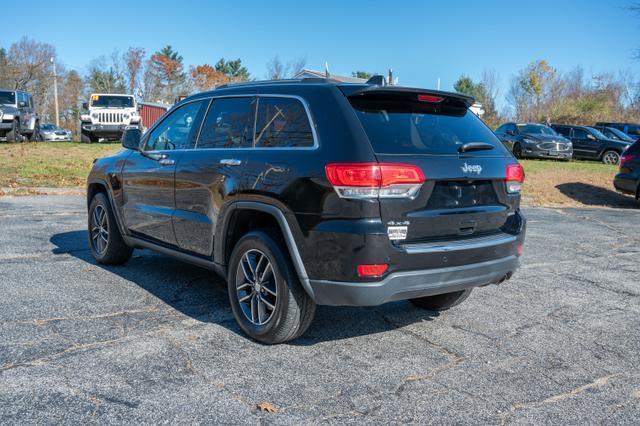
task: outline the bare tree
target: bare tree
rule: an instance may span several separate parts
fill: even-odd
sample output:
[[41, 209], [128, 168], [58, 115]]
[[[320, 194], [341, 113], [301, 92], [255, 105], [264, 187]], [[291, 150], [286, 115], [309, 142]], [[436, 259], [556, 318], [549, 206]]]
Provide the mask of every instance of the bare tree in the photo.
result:
[[130, 47], [124, 56], [124, 58], [126, 65], [126, 74], [128, 85], [128, 93], [136, 95], [136, 90], [141, 87], [141, 83], [140, 79], [145, 56], [146, 53], [144, 48], [138, 47]]
[[304, 68], [306, 64], [306, 58], [302, 56], [289, 62], [285, 65], [276, 54], [267, 64], [267, 79], [272, 80], [276, 80], [288, 78], [291, 78]]

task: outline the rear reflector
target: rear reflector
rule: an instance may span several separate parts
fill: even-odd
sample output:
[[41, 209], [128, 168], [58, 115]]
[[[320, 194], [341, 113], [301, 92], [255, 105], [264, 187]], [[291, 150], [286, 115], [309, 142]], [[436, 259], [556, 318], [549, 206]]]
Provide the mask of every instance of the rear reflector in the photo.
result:
[[525, 173], [523, 168], [521, 164], [508, 164], [506, 170], [506, 185], [508, 193], [520, 193], [522, 185], [525, 179]]
[[331, 163], [326, 166], [326, 174], [329, 181], [333, 186], [340, 197], [347, 198], [405, 198], [412, 197], [418, 191], [425, 180], [424, 174], [419, 166], [407, 164], [372, 163]]
[[620, 159], [619, 167], [622, 168], [626, 165], [624, 164], [636, 158], [636, 155], [626, 154], [627, 155], [622, 155]]
[[429, 102], [436, 103], [440, 102], [445, 98], [433, 95], [419, 94], [418, 96], [418, 100], [422, 102]]
[[359, 277], [375, 277], [383, 275], [388, 269], [388, 264], [360, 264], [357, 268], [357, 272]]

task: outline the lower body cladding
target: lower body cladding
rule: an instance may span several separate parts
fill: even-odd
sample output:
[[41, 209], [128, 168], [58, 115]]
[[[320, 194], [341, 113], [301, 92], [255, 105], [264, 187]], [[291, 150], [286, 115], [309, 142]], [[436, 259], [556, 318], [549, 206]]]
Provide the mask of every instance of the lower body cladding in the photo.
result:
[[323, 281], [310, 281], [316, 303], [323, 305], [355, 306], [375, 306], [392, 301], [409, 299], [454, 292], [470, 288], [491, 284], [498, 284], [510, 278], [519, 265], [518, 257], [514, 255], [508, 257], [469, 265], [434, 269], [428, 270], [392, 273], [380, 282], [354, 283]]
[[629, 195], [636, 197], [638, 194], [638, 189], [640, 184], [637, 178], [631, 174], [625, 173], [620, 173], [615, 176], [614, 181], [614, 186], [617, 191], [624, 194]]
[[[443, 294], [491, 284], [497, 284], [509, 279], [517, 269], [526, 229], [526, 221], [519, 212], [511, 217], [510, 224], [494, 234], [433, 242], [402, 244], [391, 244], [386, 235], [361, 235], [360, 245], [355, 235], [318, 237], [314, 243], [316, 257], [323, 257], [322, 240], [343, 241], [340, 253], [324, 262], [324, 266], [314, 267], [314, 262], [306, 262], [311, 296], [317, 304], [339, 306], [375, 306], [388, 302]], [[386, 275], [375, 281], [344, 273], [363, 263], [385, 263], [389, 265]], [[344, 275], [339, 276], [337, 263], [341, 264]]]

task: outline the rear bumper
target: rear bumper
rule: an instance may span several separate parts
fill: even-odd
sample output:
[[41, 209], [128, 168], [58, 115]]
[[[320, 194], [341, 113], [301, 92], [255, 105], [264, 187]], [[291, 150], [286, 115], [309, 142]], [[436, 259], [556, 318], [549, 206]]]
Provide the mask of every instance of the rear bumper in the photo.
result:
[[346, 306], [375, 306], [388, 302], [448, 293], [499, 282], [510, 277], [515, 271], [519, 264], [519, 257], [512, 255], [503, 258], [467, 265], [416, 271], [392, 273], [380, 282], [356, 283], [316, 280], [311, 280], [310, 284], [313, 290], [315, 302], [321, 305]]
[[614, 181], [614, 186], [616, 190], [622, 193], [635, 196], [638, 188], [638, 180], [634, 176], [624, 173], [620, 173], [615, 176]]

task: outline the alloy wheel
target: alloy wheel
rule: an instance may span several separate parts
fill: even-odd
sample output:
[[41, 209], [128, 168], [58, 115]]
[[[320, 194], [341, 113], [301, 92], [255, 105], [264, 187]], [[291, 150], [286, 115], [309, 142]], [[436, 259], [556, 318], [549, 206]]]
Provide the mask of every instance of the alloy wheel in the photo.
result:
[[106, 209], [101, 205], [97, 205], [94, 210], [92, 216], [91, 231], [91, 240], [94, 249], [98, 255], [102, 255], [106, 250], [109, 239], [109, 229]]
[[276, 275], [269, 259], [262, 251], [255, 249], [250, 249], [241, 257], [236, 275], [236, 286], [237, 298], [242, 311], [245, 316], [252, 324], [260, 326], [268, 322], [272, 317], [276, 308], [277, 296]]
[[620, 158], [618, 153], [613, 151], [608, 151], [604, 156], [602, 161], [606, 164], [610, 164], [617, 165], [619, 161], [619, 157]]

